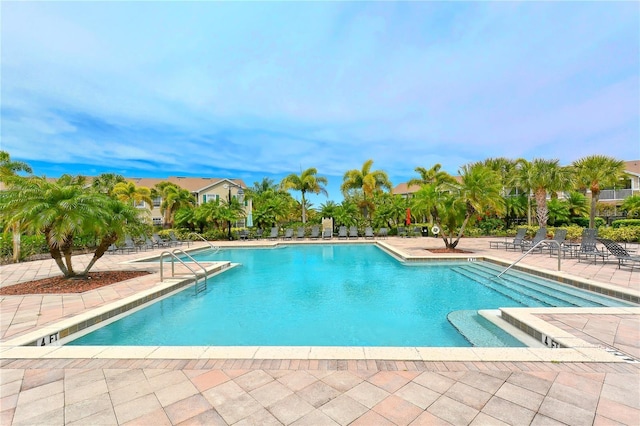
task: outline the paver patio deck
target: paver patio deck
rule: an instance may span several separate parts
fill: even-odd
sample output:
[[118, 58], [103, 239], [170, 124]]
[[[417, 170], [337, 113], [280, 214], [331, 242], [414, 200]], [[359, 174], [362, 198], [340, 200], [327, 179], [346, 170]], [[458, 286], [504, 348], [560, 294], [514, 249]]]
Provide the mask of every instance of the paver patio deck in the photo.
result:
[[[18, 355], [17, 348], [0, 347], [0, 424], [29, 425], [92, 424], [290, 424], [303, 425], [340, 424], [380, 425], [423, 424], [640, 424], [640, 364], [625, 362], [579, 362], [545, 361], [540, 358], [521, 360], [507, 350], [498, 361], [480, 350], [460, 361], [452, 351], [435, 351], [431, 360], [375, 357], [376, 351], [364, 352], [373, 356], [336, 359], [329, 356], [331, 349], [317, 351], [318, 356], [300, 360], [263, 351], [267, 358], [209, 358], [193, 348], [184, 348], [178, 356], [161, 356], [172, 351], [157, 352], [155, 358], [132, 356], [130, 351], [116, 349], [107, 355], [65, 356], [42, 358]], [[157, 286], [158, 275], [150, 275], [78, 295], [0, 296], [0, 336], [4, 342]], [[586, 309], [579, 313], [564, 311], [533, 313], [536, 317], [595, 346], [610, 346], [634, 358], [640, 355], [639, 316], [598, 313]], [[640, 269], [617, 268], [617, 263], [580, 263], [572, 259], [562, 259], [562, 276], [586, 279], [636, 294], [640, 293]], [[0, 267], [1, 286], [58, 274], [52, 259]], [[382, 241], [409, 256], [436, 256], [424, 250], [428, 247], [441, 247], [443, 242], [430, 238], [390, 238]], [[501, 258], [510, 263], [522, 254], [488, 248], [488, 239], [464, 239], [458, 247], [474, 252], [468, 256]], [[123, 261], [153, 254], [149, 252], [126, 255], [105, 255], [93, 270], [123, 270]], [[556, 260], [546, 255], [530, 255], [521, 264], [554, 274]], [[149, 264], [126, 264], [126, 269], [149, 269]], [[87, 254], [73, 258], [78, 267], [88, 260]], [[251, 245], [256, 241], [226, 244]], [[537, 353], [558, 350], [538, 348]]]

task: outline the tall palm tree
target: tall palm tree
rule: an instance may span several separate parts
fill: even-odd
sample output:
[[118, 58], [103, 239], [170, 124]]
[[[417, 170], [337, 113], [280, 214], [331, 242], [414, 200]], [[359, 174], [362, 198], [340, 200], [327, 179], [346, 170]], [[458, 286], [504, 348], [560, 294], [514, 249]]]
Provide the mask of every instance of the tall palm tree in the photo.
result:
[[164, 226], [170, 228], [173, 223], [173, 217], [176, 211], [183, 207], [192, 207], [196, 204], [193, 196], [189, 191], [169, 182], [161, 182], [156, 185], [156, 190], [162, 198], [162, 201], [160, 207], [161, 212], [164, 216]]
[[343, 182], [341, 186], [341, 191], [345, 197], [361, 193], [363, 198], [360, 207], [363, 212], [365, 217], [369, 217], [369, 212], [374, 210], [374, 205], [372, 201], [374, 193], [382, 192], [383, 189], [391, 190], [392, 185], [386, 172], [379, 170], [371, 170], [374, 161], [370, 159], [365, 162], [360, 170], [356, 169], [348, 170], [343, 177]]
[[515, 170], [511, 176], [511, 180], [507, 185], [521, 191], [526, 194], [527, 200], [527, 224], [531, 227], [532, 221], [531, 213], [532, 209], [532, 204], [531, 195], [533, 187], [533, 172], [533, 164], [525, 159], [521, 158], [515, 161]]
[[429, 169], [421, 167], [416, 167], [415, 170], [420, 176], [420, 178], [415, 178], [411, 179], [407, 182], [407, 186], [421, 186], [427, 184], [442, 184], [447, 183], [452, 185], [456, 184], [456, 180], [450, 174], [445, 171], [441, 171], [441, 164], [437, 163]]
[[625, 198], [621, 206], [622, 210], [626, 211], [628, 218], [632, 218], [640, 216], [640, 196], [635, 195]]
[[517, 174], [520, 186], [533, 192], [536, 204], [536, 218], [540, 227], [546, 226], [548, 221], [547, 194], [554, 194], [559, 191], [565, 190], [571, 187], [572, 183], [572, 172], [570, 168], [559, 166], [559, 160], [551, 160], [538, 158], [529, 163], [519, 159], [520, 170]]
[[596, 205], [599, 199], [600, 193], [603, 188], [612, 187], [625, 177], [624, 168], [624, 162], [608, 156], [600, 155], [592, 155], [580, 159], [574, 162], [573, 165], [575, 171], [577, 184], [580, 189], [589, 189], [591, 193], [591, 204], [589, 225], [592, 229], [595, 225]]
[[303, 171], [302, 171], [300, 175], [292, 174], [289, 175], [284, 178], [281, 183], [281, 187], [285, 190], [293, 189], [301, 192], [302, 218], [303, 225], [306, 221], [306, 205], [305, 194], [308, 193], [320, 194], [321, 193], [328, 197], [327, 189], [322, 185], [327, 185], [328, 181], [326, 177], [321, 176], [317, 176], [317, 168], [309, 168]]
[[136, 203], [145, 202], [151, 209], [152, 205], [151, 191], [149, 188], [142, 186], [137, 186], [132, 182], [119, 182], [112, 188], [111, 194], [116, 198], [121, 201], [135, 206]]
[[92, 188], [98, 192], [108, 195], [111, 195], [114, 188], [117, 184], [126, 182], [126, 179], [121, 175], [113, 173], [103, 173], [94, 178], [91, 184]]
[[[12, 181], [18, 177], [18, 173], [21, 172], [32, 173], [31, 167], [25, 162], [11, 160], [9, 152], [4, 151], [0, 151], [0, 182], [4, 184], [9, 188], [12, 186]], [[21, 244], [21, 235], [19, 222], [16, 222], [12, 227], [13, 257], [13, 261], [17, 263], [20, 258]]]

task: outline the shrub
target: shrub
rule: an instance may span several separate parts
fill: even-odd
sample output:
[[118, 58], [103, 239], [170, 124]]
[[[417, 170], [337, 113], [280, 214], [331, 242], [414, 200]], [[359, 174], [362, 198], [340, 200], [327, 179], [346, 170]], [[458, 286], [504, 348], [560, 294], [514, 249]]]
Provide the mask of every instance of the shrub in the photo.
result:
[[640, 226], [640, 219], [623, 219], [619, 220], [616, 220], [612, 222], [612, 227], [616, 229], [619, 228], [623, 227], [636, 226]]
[[640, 242], [640, 226], [625, 226], [616, 229], [612, 227], [605, 227], [599, 228], [598, 233], [598, 237], [603, 238], [609, 239], [620, 242]]
[[[588, 228], [589, 226], [589, 218], [579, 217], [571, 219], [573, 223], [584, 228]], [[600, 217], [596, 217], [595, 220], [595, 227], [598, 228], [605, 225], [606, 223], [605, 219], [604, 219]]]

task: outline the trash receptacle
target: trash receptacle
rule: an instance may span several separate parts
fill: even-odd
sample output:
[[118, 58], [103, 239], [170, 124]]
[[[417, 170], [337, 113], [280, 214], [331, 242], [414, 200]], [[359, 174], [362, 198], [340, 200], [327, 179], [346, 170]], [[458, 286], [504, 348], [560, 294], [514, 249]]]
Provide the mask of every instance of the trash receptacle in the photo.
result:
[[421, 233], [423, 237], [427, 237], [429, 236], [429, 232], [428, 227], [422, 227], [421, 229]]

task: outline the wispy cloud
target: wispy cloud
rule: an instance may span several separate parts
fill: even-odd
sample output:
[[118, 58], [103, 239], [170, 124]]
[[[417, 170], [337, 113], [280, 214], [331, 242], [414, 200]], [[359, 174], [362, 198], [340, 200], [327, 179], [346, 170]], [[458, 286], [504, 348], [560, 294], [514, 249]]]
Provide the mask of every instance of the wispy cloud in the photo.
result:
[[37, 163], [43, 173], [76, 168], [121, 171], [131, 175], [163, 176], [170, 172], [200, 175], [239, 174], [251, 182], [265, 176], [280, 176], [312, 166], [331, 178], [334, 192], [343, 173], [372, 158], [397, 181], [412, 177], [414, 167], [441, 163], [452, 174], [464, 163], [495, 156], [559, 158], [564, 164], [591, 153], [605, 153], [623, 159], [639, 159], [640, 51], [640, 6], [633, 2], [423, 2], [378, 3], [338, 2], [262, 3], [224, 2], [2, 2], [2, 147], [18, 159]]

